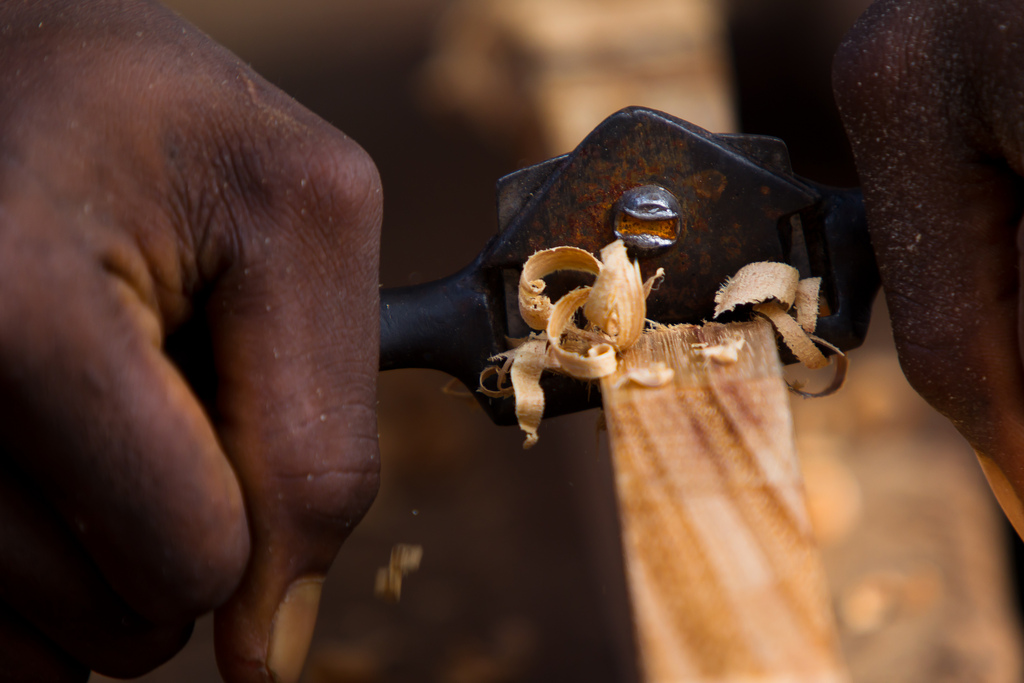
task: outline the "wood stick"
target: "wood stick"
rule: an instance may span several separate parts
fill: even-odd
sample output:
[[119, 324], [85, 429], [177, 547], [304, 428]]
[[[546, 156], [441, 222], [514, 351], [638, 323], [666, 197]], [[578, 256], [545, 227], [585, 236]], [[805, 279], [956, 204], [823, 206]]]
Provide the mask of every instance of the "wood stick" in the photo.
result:
[[[623, 544], [643, 676], [646, 683], [771, 681], [828, 683], [848, 680], [841, 660], [826, 581], [805, 508], [802, 482], [793, 444], [792, 423], [773, 332], [766, 320], [747, 323], [679, 327], [647, 334], [627, 352], [617, 373], [601, 381], [623, 528]], [[630, 373], [660, 361], [675, 371], [673, 381], [652, 389], [629, 380]], [[733, 362], [727, 350], [741, 344]]]

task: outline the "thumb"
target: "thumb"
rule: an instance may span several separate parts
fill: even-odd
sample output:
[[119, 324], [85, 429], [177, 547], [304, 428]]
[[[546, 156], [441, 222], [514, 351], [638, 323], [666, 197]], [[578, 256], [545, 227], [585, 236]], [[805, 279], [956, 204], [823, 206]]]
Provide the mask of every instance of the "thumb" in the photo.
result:
[[369, 157], [351, 141], [324, 126], [291, 148], [301, 164], [263, 165], [271, 206], [281, 200], [287, 209], [260, 213], [271, 220], [256, 220], [239, 229], [232, 264], [215, 285], [207, 308], [218, 381], [215, 415], [223, 445], [236, 470], [245, 497], [252, 536], [250, 562], [239, 590], [216, 614], [216, 647], [220, 670], [227, 681], [297, 682], [308, 649], [318, 605], [321, 583], [339, 547], [368, 508], [378, 489], [379, 467], [375, 410], [378, 357], [378, 250], [380, 218], [380, 181]]

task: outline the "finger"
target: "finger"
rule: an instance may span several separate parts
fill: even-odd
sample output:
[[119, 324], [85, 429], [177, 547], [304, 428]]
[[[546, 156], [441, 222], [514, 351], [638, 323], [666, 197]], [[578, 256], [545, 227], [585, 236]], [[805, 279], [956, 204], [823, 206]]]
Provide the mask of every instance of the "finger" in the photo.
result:
[[209, 310], [219, 376], [217, 407], [219, 434], [240, 478], [248, 502], [252, 533], [252, 560], [239, 592], [216, 615], [217, 650], [221, 670], [227, 680], [294, 682], [299, 675], [316, 615], [320, 584], [341, 543], [365, 512], [378, 488], [378, 467], [375, 412], [378, 341], [377, 265], [380, 216], [379, 182], [371, 161], [357, 146], [322, 124], [309, 122], [309, 135], [288, 141], [290, 152], [303, 160], [301, 173], [283, 172], [268, 183], [290, 188], [291, 210], [275, 214], [270, 222], [249, 224], [234, 266], [221, 278], [210, 299]]
[[79, 683], [89, 680], [90, 670], [62, 651], [12, 609], [0, 600], [0, 679], [7, 683]]
[[182, 379], [160, 351], [161, 326], [140, 283], [146, 281], [134, 246], [85, 218], [71, 221], [59, 214], [25, 182], [0, 199], [0, 252], [2, 256], [0, 313], [0, 440], [59, 512], [117, 593], [134, 609], [154, 623], [182, 624], [226, 600], [241, 578], [248, 555], [248, 535], [240, 489], [209, 422]]
[[144, 674], [167, 660], [181, 649], [189, 637], [191, 625], [156, 627], [135, 614], [110, 588], [78, 542], [55, 513], [42, 505], [37, 489], [20, 474], [0, 469], [0, 535], [0, 547], [7, 549], [0, 560], [0, 602], [5, 602], [70, 657], [90, 669], [114, 677], [134, 677]]
[[1019, 244], [1022, 198], [1020, 141], [1015, 128], [1024, 111], [1022, 70], [1024, 38], [1018, 7], [1006, 2], [942, 3], [885, 1], [874, 4], [847, 38], [837, 57], [834, 72], [836, 95], [854, 151], [864, 189], [872, 238], [880, 265], [901, 363], [912, 385], [938, 410], [949, 417], [974, 447], [998, 499], [1019, 532], [1024, 532], [1024, 509], [1020, 501], [1024, 488], [1024, 384], [1020, 340], [1021, 301]]

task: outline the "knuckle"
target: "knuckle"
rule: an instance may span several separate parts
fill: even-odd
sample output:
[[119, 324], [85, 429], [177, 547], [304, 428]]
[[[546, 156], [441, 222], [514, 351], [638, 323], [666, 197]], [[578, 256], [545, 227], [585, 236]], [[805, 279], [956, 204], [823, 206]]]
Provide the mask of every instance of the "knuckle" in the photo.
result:
[[[367, 153], [349, 139], [332, 135], [331, 143], [323, 146], [315, 153], [302, 160], [307, 181], [300, 189], [307, 191], [298, 194], [300, 226], [304, 229], [310, 229], [321, 239], [330, 244], [344, 241], [346, 248], [365, 254], [369, 250], [375, 250], [379, 235], [382, 203], [381, 182], [376, 166]], [[310, 220], [302, 220], [304, 208]]]
[[228, 236], [211, 242], [222, 249], [227, 245], [244, 260], [260, 260], [265, 256], [267, 240], [277, 244], [279, 238], [298, 247], [301, 253], [343, 255], [353, 263], [376, 262], [382, 210], [381, 182], [375, 164], [364, 150], [342, 134], [324, 124], [313, 126], [302, 136], [269, 141], [272, 130], [245, 130], [225, 145], [227, 149], [214, 164], [215, 184], [205, 194], [206, 199], [193, 199], [190, 204], [202, 210], [196, 225], [225, 222], [231, 227]]
[[[371, 158], [362, 148], [348, 138], [333, 136], [333, 143], [323, 147], [309, 160], [309, 172], [314, 181], [314, 188], [319, 189], [328, 204], [339, 213], [377, 211], [380, 203], [380, 192], [381, 184], [378, 170]], [[317, 188], [318, 178], [321, 184]]]
[[263, 83], [253, 97], [262, 100], [258, 113], [247, 103], [238, 102], [202, 116], [199, 133], [193, 125], [171, 130], [164, 141], [170, 187], [168, 212], [185, 233], [183, 241], [204, 261], [219, 261], [214, 255], [203, 258], [204, 252], [242, 256], [248, 251], [261, 252], [264, 239], [275, 235], [321, 241], [344, 241], [347, 248], [376, 249], [381, 213], [381, 185], [377, 168], [368, 154], [352, 140]]

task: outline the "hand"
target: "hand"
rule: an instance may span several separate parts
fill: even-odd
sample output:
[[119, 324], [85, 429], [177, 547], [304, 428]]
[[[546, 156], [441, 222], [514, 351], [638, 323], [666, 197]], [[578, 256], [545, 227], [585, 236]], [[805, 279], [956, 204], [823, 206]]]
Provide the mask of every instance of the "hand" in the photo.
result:
[[976, 450], [994, 492], [1019, 533], [1024, 532], [1024, 381], [1020, 239], [1024, 191], [1024, 21], [1018, 0], [962, 0], [953, 3], [922, 0], [880, 0], [871, 6], [845, 39], [834, 64], [835, 94], [853, 147], [865, 195], [869, 221], [903, 370], [917, 391], [955, 424]]
[[[193, 618], [216, 608], [216, 648], [221, 672], [228, 681], [296, 681], [308, 643], [323, 578], [340, 544], [367, 509], [378, 486], [375, 404], [378, 334], [377, 263], [381, 199], [376, 169], [361, 149], [167, 10], [148, 0], [48, 0], [0, 3], [0, 436], [0, 658], [5, 676], [30, 680], [82, 680], [90, 668], [121, 677], [142, 674], [171, 656], [186, 642]], [[166, 349], [182, 353], [189, 363], [176, 366]]]

